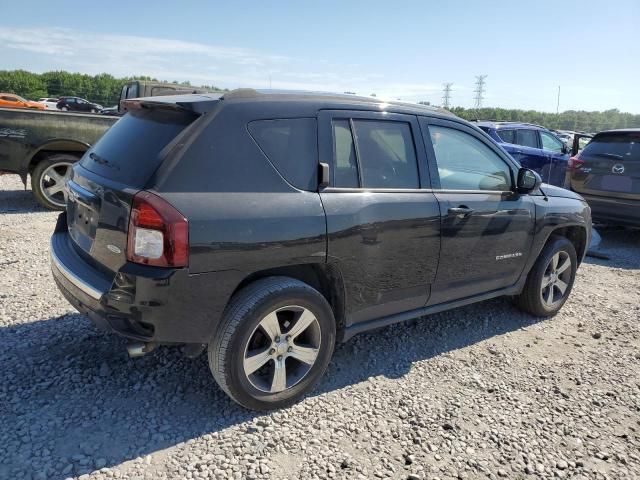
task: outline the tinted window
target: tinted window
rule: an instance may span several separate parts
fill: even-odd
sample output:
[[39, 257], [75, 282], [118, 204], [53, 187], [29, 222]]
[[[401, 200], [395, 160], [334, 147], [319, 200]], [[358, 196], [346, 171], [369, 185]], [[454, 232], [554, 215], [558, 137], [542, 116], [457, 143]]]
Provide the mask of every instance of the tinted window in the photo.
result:
[[516, 144], [516, 141], [515, 130], [509, 130], [511, 129], [507, 130], [497, 130], [498, 135], [504, 142], [512, 144]]
[[416, 157], [410, 126], [408, 123], [389, 121], [353, 120], [362, 184], [366, 188], [419, 188], [419, 181]]
[[540, 131], [541, 138], [542, 144], [542, 148], [545, 150], [551, 151], [559, 153], [562, 153], [563, 148], [564, 144], [558, 139], [552, 135], [544, 131]]
[[138, 85], [139, 84], [135, 83], [128, 86], [128, 89], [126, 94], [126, 98], [135, 98], [139, 96], [138, 93]]
[[129, 110], [128, 114], [116, 122], [84, 157], [80, 162], [82, 166], [99, 175], [126, 184], [135, 188], [142, 188], [161, 163], [160, 152], [170, 142], [195, 118], [193, 115], [157, 109], [148, 111]]
[[640, 132], [632, 132], [628, 133], [606, 134], [597, 135], [587, 145], [581, 153], [581, 157], [588, 156], [598, 156], [611, 158], [613, 160], [618, 159], [624, 161], [640, 161]]
[[516, 139], [515, 143], [519, 145], [535, 148], [538, 148], [537, 136], [537, 132], [535, 130], [525, 129], [518, 129], [516, 135]]
[[293, 119], [265, 120], [251, 122], [248, 127], [251, 134], [265, 154], [284, 178], [295, 187], [305, 190], [318, 190], [317, 174], [318, 170], [316, 120], [308, 118]]
[[349, 120], [335, 120], [333, 123], [333, 137], [334, 141], [333, 148], [333, 152], [335, 161], [334, 166], [334, 186], [338, 187], [355, 188], [359, 186], [358, 180], [357, 163], [352, 133]]
[[436, 158], [441, 188], [459, 190], [492, 190], [505, 191], [510, 190], [511, 180], [511, 175], [509, 167], [498, 155], [481, 141], [466, 133], [455, 129], [438, 126], [428, 126]]

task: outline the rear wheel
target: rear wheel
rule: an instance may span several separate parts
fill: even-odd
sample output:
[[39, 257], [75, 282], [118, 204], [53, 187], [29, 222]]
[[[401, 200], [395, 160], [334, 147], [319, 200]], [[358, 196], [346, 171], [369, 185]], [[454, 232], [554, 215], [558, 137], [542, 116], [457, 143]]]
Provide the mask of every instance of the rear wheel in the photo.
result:
[[577, 256], [573, 245], [567, 238], [554, 236], [545, 246], [530, 273], [522, 293], [516, 298], [516, 302], [521, 309], [536, 316], [544, 317], [556, 314], [565, 303], [572, 289], [577, 269]]
[[56, 154], [48, 157], [38, 163], [31, 173], [31, 184], [33, 193], [37, 201], [46, 208], [53, 210], [64, 210], [66, 203], [66, 182], [69, 178], [72, 166], [79, 158], [66, 154]]
[[61, 109], [61, 110], [66, 112], [69, 111], [69, 108], [65, 106], [64, 105]]
[[209, 344], [208, 355], [210, 368], [214, 377], [222, 389], [235, 401], [245, 407], [256, 410], [267, 410], [285, 407], [295, 402], [311, 390], [325, 372], [333, 352], [336, 334], [333, 313], [326, 299], [317, 291], [305, 283], [286, 277], [272, 277], [256, 281], [241, 291], [233, 298], [224, 315], [218, 333]]

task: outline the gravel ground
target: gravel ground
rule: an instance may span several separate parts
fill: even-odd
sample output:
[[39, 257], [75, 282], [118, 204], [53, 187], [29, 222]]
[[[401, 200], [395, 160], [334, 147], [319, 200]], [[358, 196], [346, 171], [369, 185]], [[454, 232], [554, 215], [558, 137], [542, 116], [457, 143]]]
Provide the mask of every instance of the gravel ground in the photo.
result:
[[588, 258], [579, 271], [573, 295], [557, 317], [542, 321], [520, 313], [505, 299], [498, 299], [362, 335], [338, 347], [326, 377], [312, 395], [294, 407], [263, 416], [239, 408], [220, 391], [209, 374], [205, 356], [190, 361], [175, 348], [161, 348], [143, 358], [128, 360], [122, 338], [98, 332], [85, 317], [75, 312], [59, 294], [50, 276], [47, 243], [57, 214], [40, 209], [15, 176], [0, 176], [0, 463], [0, 479], [119, 478], [136, 479], [193, 478], [348, 478], [538, 478], [542, 477], [615, 479], [640, 477], [640, 231], [602, 230], [606, 260]]

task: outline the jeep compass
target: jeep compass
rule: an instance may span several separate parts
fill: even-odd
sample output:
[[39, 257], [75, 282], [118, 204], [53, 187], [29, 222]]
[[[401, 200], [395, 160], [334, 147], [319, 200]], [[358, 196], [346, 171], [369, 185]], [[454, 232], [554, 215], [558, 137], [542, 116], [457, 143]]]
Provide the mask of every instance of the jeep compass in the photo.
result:
[[590, 209], [578, 194], [542, 183], [538, 174], [519, 165], [482, 130], [446, 112], [426, 107], [353, 96], [241, 89], [220, 96], [208, 94], [126, 100], [127, 113], [74, 166], [67, 184], [67, 209], [60, 216], [51, 241], [52, 273], [62, 294], [99, 327], [129, 338], [129, 354], [142, 355], [160, 344], [181, 344], [192, 357], [207, 349], [211, 372], [222, 389], [243, 407], [265, 410], [290, 405], [309, 391], [324, 374], [336, 344], [360, 332], [503, 295], [513, 296], [523, 310], [541, 317], [554, 315], [568, 299], [591, 232]]

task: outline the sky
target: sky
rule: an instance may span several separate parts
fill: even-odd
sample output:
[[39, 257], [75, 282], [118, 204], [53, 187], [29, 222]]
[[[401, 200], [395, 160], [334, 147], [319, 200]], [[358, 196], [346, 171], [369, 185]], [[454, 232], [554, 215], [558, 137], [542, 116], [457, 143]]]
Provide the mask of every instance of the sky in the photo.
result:
[[115, 76], [147, 75], [158, 79], [220, 86], [226, 88], [246, 87], [349, 92], [408, 101], [428, 101], [436, 105], [442, 104], [443, 83], [452, 82], [451, 105], [473, 107], [476, 75], [487, 75], [483, 106], [556, 111], [560, 85], [560, 109], [600, 110], [613, 109], [640, 114], [640, 0], [501, 1], [355, 1], [341, 0], [212, 2], [195, 0], [142, 2], [120, 1], [25, 0], [5, 4], [0, 19], [0, 69], [24, 69], [35, 72], [66, 70], [91, 74], [107, 72]]

